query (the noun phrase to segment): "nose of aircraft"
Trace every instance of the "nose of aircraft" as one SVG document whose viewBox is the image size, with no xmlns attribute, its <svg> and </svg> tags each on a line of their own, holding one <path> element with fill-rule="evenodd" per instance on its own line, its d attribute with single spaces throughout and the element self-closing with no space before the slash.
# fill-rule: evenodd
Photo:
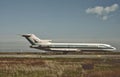
<svg viewBox="0 0 120 77">
<path fill-rule="evenodd" d="M 114 47 L 110 47 L 113 49 L 111 50 L 116 50 L 116 48 Z"/>
</svg>

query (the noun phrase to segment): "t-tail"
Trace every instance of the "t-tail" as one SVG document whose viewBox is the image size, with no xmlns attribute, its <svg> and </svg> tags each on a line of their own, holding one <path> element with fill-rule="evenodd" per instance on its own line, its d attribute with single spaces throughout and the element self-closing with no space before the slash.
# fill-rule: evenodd
<svg viewBox="0 0 120 77">
<path fill-rule="evenodd" d="M 41 44 L 45 44 L 50 43 L 51 40 L 42 40 L 37 37 L 33 34 L 26 34 L 21 36 L 25 37 L 31 44 L 32 45 Z"/>
</svg>

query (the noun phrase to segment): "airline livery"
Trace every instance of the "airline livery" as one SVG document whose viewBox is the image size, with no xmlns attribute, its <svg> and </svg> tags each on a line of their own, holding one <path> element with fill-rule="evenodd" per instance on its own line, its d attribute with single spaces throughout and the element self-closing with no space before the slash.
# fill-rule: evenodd
<svg viewBox="0 0 120 77">
<path fill-rule="evenodd" d="M 31 46 L 29 47 L 34 48 L 47 51 L 63 52 L 67 53 L 68 52 L 73 52 L 88 51 L 112 51 L 116 50 L 116 48 L 111 46 L 111 45 L 106 44 L 94 43 L 52 43 L 52 41 L 50 40 L 42 40 L 37 37 L 33 34 L 26 34 L 21 36 L 25 37 L 31 44 Z"/>
</svg>

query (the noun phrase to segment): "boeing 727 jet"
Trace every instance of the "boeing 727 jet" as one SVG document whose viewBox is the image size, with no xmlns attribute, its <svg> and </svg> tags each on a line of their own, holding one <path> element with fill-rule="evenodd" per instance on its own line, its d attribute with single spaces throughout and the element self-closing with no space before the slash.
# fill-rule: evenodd
<svg viewBox="0 0 120 77">
<path fill-rule="evenodd" d="M 116 50 L 116 48 L 111 46 L 111 45 L 106 44 L 94 43 L 54 43 L 50 40 L 42 40 L 37 37 L 33 34 L 26 34 L 21 36 L 25 37 L 31 44 L 31 46 L 29 47 L 34 48 L 47 51 L 63 52 L 67 53 L 68 52 L 73 52 L 88 51 L 112 51 Z"/>
</svg>

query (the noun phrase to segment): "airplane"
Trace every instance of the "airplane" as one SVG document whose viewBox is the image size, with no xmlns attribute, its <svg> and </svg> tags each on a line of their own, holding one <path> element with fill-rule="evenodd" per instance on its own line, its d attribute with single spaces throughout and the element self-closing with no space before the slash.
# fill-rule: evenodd
<svg viewBox="0 0 120 77">
<path fill-rule="evenodd" d="M 74 52 L 89 51 L 112 51 L 116 50 L 116 48 L 111 46 L 112 45 L 97 43 L 53 43 L 52 40 L 42 40 L 37 37 L 33 34 L 25 34 L 21 36 L 24 37 L 29 41 L 31 45 L 30 48 L 33 48 L 42 50 L 46 51 L 59 52 L 67 53 L 70 52 Z"/>
</svg>

